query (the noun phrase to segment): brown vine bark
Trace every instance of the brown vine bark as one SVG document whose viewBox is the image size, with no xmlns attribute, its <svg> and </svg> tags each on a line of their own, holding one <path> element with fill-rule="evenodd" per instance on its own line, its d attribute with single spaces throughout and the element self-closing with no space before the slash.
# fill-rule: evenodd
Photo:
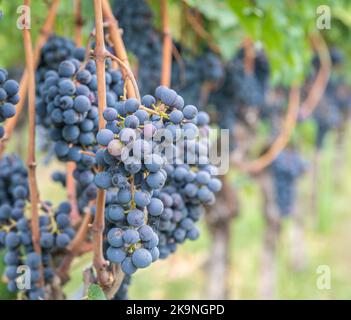
<svg viewBox="0 0 351 320">
<path fill-rule="evenodd" d="M 261 299 L 274 299 L 276 292 L 276 259 L 278 242 L 281 230 L 281 220 L 280 215 L 275 203 L 274 194 L 275 194 L 271 176 L 268 171 L 265 170 L 256 176 L 263 196 L 263 211 L 266 224 L 264 234 L 261 262 L 261 273 L 259 287 L 259 294 Z"/>
<path fill-rule="evenodd" d="M 41 256 L 40 236 L 39 217 L 39 194 L 36 176 L 35 142 L 35 123 L 36 119 L 35 98 L 35 69 L 32 44 L 30 28 L 30 21 L 29 23 L 29 27 L 24 26 L 23 31 L 23 37 L 26 65 L 26 72 L 28 76 L 28 96 L 29 130 L 28 153 L 27 166 L 28 164 L 28 175 L 30 196 L 31 208 L 31 219 L 32 241 L 35 252 Z M 40 284 L 44 285 L 43 273 L 43 269 L 41 265 L 40 270 Z M 30 7 L 30 0 L 24 0 L 24 5 Z"/>
<path fill-rule="evenodd" d="M 83 20 L 81 13 L 81 0 L 74 0 L 74 10 L 75 30 L 75 42 L 77 47 L 81 47 L 83 42 L 82 38 L 82 34 Z"/>
<path fill-rule="evenodd" d="M 309 117 L 317 106 L 323 96 L 325 90 L 330 76 L 331 66 L 331 61 L 328 48 L 323 38 L 320 34 L 315 34 L 311 36 L 311 41 L 312 45 L 317 52 L 320 62 L 320 68 L 310 91 L 308 95 L 301 105 L 300 115 L 303 120 Z"/>
<path fill-rule="evenodd" d="M 249 162 L 237 161 L 237 159 L 231 159 L 233 164 L 237 166 L 241 171 L 254 174 L 260 172 L 270 164 L 286 146 L 295 127 L 298 114 L 300 95 L 298 86 L 294 85 L 291 88 L 289 96 L 289 104 L 285 120 L 282 131 L 277 138 L 273 143 L 266 153 L 265 153 L 257 159 Z"/>
<path fill-rule="evenodd" d="M 168 11 L 167 0 L 160 0 L 161 14 L 162 23 L 163 37 L 162 61 L 161 86 L 162 85 L 170 87 L 171 81 L 172 57 L 172 39 L 169 26 L 169 15 Z"/>
<path fill-rule="evenodd" d="M 92 226 L 93 242 L 93 265 L 97 274 L 97 281 L 104 290 L 108 298 L 113 296 L 120 286 L 124 278 L 124 274 L 121 270 L 120 266 L 115 265 L 109 268 L 109 263 L 105 259 L 103 255 L 103 233 L 105 226 L 105 218 L 104 213 L 106 192 L 102 189 L 98 189 L 95 218 Z M 103 112 L 106 105 L 106 93 L 105 70 L 105 59 L 109 56 L 116 59 L 128 70 L 127 64 L 119 59 L 108 53 L 105 48 L 104 37 L 103 23 L 102 4 L 102 0 L 94 0 L 95 23 L 96 33 L 96 45 L 94 54 L 95 56 L 97 68 L 98 90 L 99 125 L 99 130 L 105 127 L 105 121 L 103 117 Z M 133 86 L 133 91 L 140 100 L 139 92 L 135 93 Z M 133 76 L 130 80 L 135 80 Z M 133 81 L 131 83 L 137 85 Z"/>
<path fill-rule="evenodd" d="M 229 288 L 229 283 L 228 279 L 230 271 L 230 261 L 231 223 L 238 213 L 238 203 L 236 193 L 230 184 L 226 176 L 221 176 L 221 180 L 223 185 L 221 190 L 216 199 L 216 203 L 211 207 L 206 209 L 206 222 L 212 237 L 212 245 L 210 249 L 209 256 L 206 268 L 207 281 L 206 298 L 213 300 L 220 300 L 228 298 Z"/>
<path fill-rule="evenodd" d="M 115 18 L 113 14 L 108 0 L 102 0 L 102 8 L 104 17 L 108 24 L 110 37 L 114 47 L 116 55 L 124 64 L 130 68 L 129 62 L 125 47 L 118 24 L 118 22 Z M 122 70 L 123 77 L 126 82 L 127 90 L 127 95 L 129 98 L 133 97 L 137 97 L 137 93 L 134 90 L 133 84 L 127 74 L 125 70 Z"/>
<path fill-rule="evenodd" d="M 19 96 L 20 98 L 19 102 L 16 106 L 16 115 L 12 118 L 7 120 L 5 126 L 5 136 L 0 142 L 0 159 L 6 147 L 6 143 L 11 137 L 25 103 L 28 85 L 28 75 L 25 69 L 22 78 L 20 82 Z M 58 8 L 60 0 L 53 0 L 47 16 L 45 21 L 40 31 L 36 44 L 34 51 L 34 63 L 36 67 L 38 63 L 40 58 L 40 52 L 42 47 L 46 41 L 53 28 L 55 21 Z"/>
<path fill-rule="evenodd" d="M 218 54 L 220 54 L 220 49 L 218 45 L 214 42 L 212 37 L 203 27 L 194 16 L 190 13 L 188 9 L 185 12 L 186 18 L 188 22 L 191 26 L 196 34 L 205 41 L 209 48 L 214 52 Z"/>
<path fill-rule="evenodd" d="M 108 262 L 104 259 L 103 252 L 103 233 L 105 226 L 105 218 L 104 214 L 106 193 L 104 189 L 98 189 L 96 207 L 96 213 L 92 228 L 93 238 L 93 264 L 96 271 L 99 284 L 105 289 L 110 285 L 109 280 L 109 275 L 107 270 Z M 102 12 L 102 4 L 101 0 L 94 0 L 95 25 L 96 31 L 96 44 L 94 53 L 96 62 L 98 86 L 98 98 L 99 120 L 99 130 L 103 129 L 105 126 L 105 121 L 103 117 L 103 112 L 106 105 L 106 93 L 105 70 L 105 51 L 104 36 Z"/>
</svg>

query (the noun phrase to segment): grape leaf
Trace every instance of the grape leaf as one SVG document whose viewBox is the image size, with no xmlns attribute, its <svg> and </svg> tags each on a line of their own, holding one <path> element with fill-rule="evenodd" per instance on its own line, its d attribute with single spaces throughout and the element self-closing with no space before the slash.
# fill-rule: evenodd
<svg viewBox="0 0 351 320">
<path fill-rule="evenodd" d="M 96 284 L 90 284 L 88 290 L 88 300 L 107 300 L 107 299 L 101 287 Z"/>
</svg>

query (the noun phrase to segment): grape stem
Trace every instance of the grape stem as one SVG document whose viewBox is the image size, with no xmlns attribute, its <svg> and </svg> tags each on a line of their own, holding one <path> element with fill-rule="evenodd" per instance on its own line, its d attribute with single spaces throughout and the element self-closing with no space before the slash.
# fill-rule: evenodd
<svg viewBox="0 0 351 320">
<path fill-rule="evenodd" d="M 167 0 L 160 0 L 161 14 L 163 37 L 162 61 L 161 80 L 161 85 L 165 86 L 170 87 L 171 81 L 172 57 L 172 39 L 170 31 L 169 22 L 169 16 L 168 11 Z"/>
<path fill-rule="evenodd" d="M 105 58 L 110 58 L 118 63 L 126 73 L 126 76 L 132 83 L 135 94 L 135 98 L 140 101 L 141 101 L 140 94 L 139 92 L 137 83 L 133 73 L 130 68 L 129 64 L 127 64 L 121 60 L 121 59 L 116 56 L 115 56 L 106 50 L 105 51 Z M 128 93 L 128 89 L 127 87 L 127 91 Z"/>
<path fill-rule="evenodd" d="M 80 150 L 79 153 L 93 157 L 96 157 L 96 154 L 95 153 L 90 151 Z"/>
<path fill-rule="evenodd" d="M 23 39 L 25 54 L 26 68 L 26 72 L 28 79 L 28 103 L 29 125 L 28 157 L 27 159 L 29 186 L 31 209 L 31 219 L 32 239 L 34 250 L 41 257 L 40 235 L 39 214 L 39 194 L 36 176 L 35 142 L 35 123 L 36 119 L 35 98 L 35 68 L 32 44 L 30 26 L 28 27 L 24 26 L 23 31 Z M 40 277 L 39 282 L 42 287 L 44 285 L 43 268 L 41 262 L 40 265 Z M 30 0 L 24 0 L 24 5 L 30 8 Z"/>
<path fill-rule="evenodd" d="M 5 136 L 0 142 L 0 159 L 6 147 L 6 142 L 11 138 L 14 128 L 15 128 L 26 100 L 25 98 L 27 93 L 28 83 L 28 74 L 25 69 L 20 82 L 19 96 L 20 98 L 18 103 L 16 106 L 16 115 L 8 120 L 5 125 Z M 39 64 L 41 48 L 47 40 L 53 28 L 55 21 L 60 0 L 53 0 L 48 12 L 45 22 L 40 30 L 34 51 L 34 63 L 36 67 Z"/>
<path fill-rule="evenodd" d="M 300 91 L 298 86 L 294 84 L 290 89 L 288 110 L 286 115 L 285 120 L 282 131 L 273 143 L 266 153 L 265 153 L 257 159 L 251 161 L 247 163 L 241 161 L 240 162 L 232 157 L 232 163 L 238 167 L 242 171 L 247 173 L 256 174 L 271 164 L 271 163 L 285 147 L 289 141 L 291 135 L 295 127 L 297 119 L 299 106 L 300 96 Z"/>
<path fill-rule="evenodd" d="M 129 68 L 123 68 L 122 71 L 123 79 L 125 80 L 127 88 L 127 94 L 128 98 L 132 98 L 132 97 L 136 98 L 139 96 L 140 101 L 140 96 L 137 88 L 133 82 L 132 78 L 128 75 L 128 71 L 126 70 L 130 70 L 130 67 L 128 57 L 118 24 L 118 22 L 114 16 L 112 12 L 110 4 L 108 0 L 102 0 L 102 5 L 103 15 L 108 24 L 110 38 L 113 44 L 115 53 L 120 61 Z"/>
<path fill-rule="evenodd" d="M 320 68 L 313 84 L 306 98 L 301 105 L 300 114 L 302 119 L 305 119 L 309 117 L 317 106 L 321 99 L 327 86 L 330 75 L 331 67 L 331 60 L 328 48 L 323 38 L 319 33 L 315 33 L 310 37 L 312 45 L 315 49 L 318 55 L 320 63 Z"/>
</svg>

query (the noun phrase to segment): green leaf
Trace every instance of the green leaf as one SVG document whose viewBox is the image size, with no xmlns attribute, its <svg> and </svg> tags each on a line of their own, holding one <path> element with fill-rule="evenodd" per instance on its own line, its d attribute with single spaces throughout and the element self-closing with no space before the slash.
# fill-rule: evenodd
<svg viewBox="0 0 351 320">
<path fill-rule="evenodd" d="M 91 284 L 88 289 L 88 300 L 107 300 L 107 299 L 101 287 L 96 284 Z"/>
<path fill-rule="evenodd" d="M 235 16 L 231 12 L 227 4 L 224 0 L 186 0 L 187 4 L 192 7 L 194 7 L 198 10 L 208 19 L 212 21 L 216 21 L 219 27 L 223 29 L 232 28 L 237 25 L 237 20 Z"/>
</svg>

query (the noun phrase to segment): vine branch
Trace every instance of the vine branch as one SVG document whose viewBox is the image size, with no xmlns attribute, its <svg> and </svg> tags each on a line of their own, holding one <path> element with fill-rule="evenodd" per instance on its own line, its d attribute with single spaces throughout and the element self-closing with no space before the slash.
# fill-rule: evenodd
<svg viewBox="0 0 351 320">
<path fill-rule="evenodd" d="M 108 0 L 102 0 L 102 5 L 103 15 L 105 19 L 108 23 L 110 37 L 113 44 L 115 53 L 118 58 L 130 69 L 129 61 L 128 58 L 125 47 L 117 21 L 113 14 Z M 130 77 L 127 76 L 126 69 L 122 69 L 123 78 L 126 82 L 127 91 L 127 95 L 130 99 L 132 97 L 136 98 L 139 94 L 135 90 L 134 86 Z M 139 99 L 140 101 L 140 96 Z"/>
<path fill-rule="evenodd" d="M 252 41 L 249 37 L 245 37 L 244 42 L 243 40 L 244 58 L 244 70 L 246 75 L 248 75 L 253 74 L 255 65 L 255 54 L 254 45 Z"/>
<path fill-rule="evenodd" d="M 109 264 L 105 259 L 103 253 L 103 233 L 105 226 L 105 218 L 104 214 L 106 193 L 104 189 L 98 189 L 97 195 L 96 210 L 95 217 L 92 228 L 93 238 L 93 264 L 97 274 L 97 278 L 98 282 L 105 291 L 107 291 L 114 285 L 113 276 L 107 269 Z M 105 70 L 105 64 L 106 52 L 104 40 L 103 20 L 102 9 L 102 0 L 94 0 L 95 25 L 96 31 L 96 38 L 95 55 L 97 71 L 98 89 L 99 126 L 99 130 L 105 128 L 105 121 L 103 117 L 103 112 L 106 105 L 106 93 Z M 100 172 L 103 168 L 98 168 Z"/>
<path fill-rule="evenodd" d="M 247 163 L 243 162 L 233 161 L 236 166 L 242 171 L 253 174 L 260 172 L 270 164 L 286 146 L 295 127 L 297 119 L 300 97 L 300 91 L 298 85 L 292 85 L 289 96 L 289 103 L 287 112 L 282 131 L 265 154 L 264 154 L 257 159 Z"/>
<path fill-rule="evenodd" d="M 82 35 L 83 19 L 81 13 L 81 0 L 74 0 L 74 11 L 75 31 L 75 42 L 77 47 L 81 47 L 82 45 Z"/>
<path fill-rule="evenodd" d="M 135 98 L 139 100 L 140 101 L 141 100 L 139 91 L 137 83 L 133 73 L 130 68 L 129 64 L 127 64 L 124 62 L 119 58 L 110 53 L 109 51 L 105 50 L 105 57 L 108 57 L 117 62 L 122 68 L 122 70 L 124 70 L 126 74 L 126 78 L 128 78 L 132 84 L 133 90 L 133 91 L 135 94 Z"/>
<path fill-rule="evenodd" d="M 26 72 L 28 76 L 28 96 L 29 130 L 28 153 L 27 166 L 28 164 L 28 173 L 31 209 L 31 218 L 32 240 L 34 249 L 37 254 L 41 256 L 40 236 L 39 215 L 39 194 L 36 176 L 35 144 L 35 123 L 36 119 L 35 98 L 35 69 L 33 52 L 30 28 L 30 24 L 29 27 L 24 26 L 23 31 L 23 39 L 25 54 L 26 68 Z M 40 271 L 40 282 L 42 286 L 44 282 L 43 275 L 43 269 L 41 264 Z M 24 5 L 30 7 L 30 0 L 24 0 Z"/>
<path fill-rule="evenodd" d="M 322 36 L 318 33 L 311 36 L 311 42 L 317 53 L 320 61 L 320 68 L 311 89 L 310 90 L 308 95 L 301 105 L 300 114 L 301 118 L 305 119 L 311 115 L 314 110 L 317 106 L 321 99 L 327 86 L 330 75 L 331 67 L 331 60 L 328 48 Z"/>
<path fill-rule="evenodd" d="M 221 53 L 218 45 L 214 43 L 212 37 L 203 27 L 198 21 L 189 11 L 190 10 L 185 10 L 186 18 L 189 23 L 192 27 L 196 34 L 201 38 L 206 41 L 206 43 L 208 46 L 214 53 L 219 54 Z"/>
<path fill-rule="evenodd" d="M 172 57 L 172 39 L 170 31 L 169 22 L 169 15 L 168 11 L 167 0 L 160 0 L 161 14 L 163 37 L 162 61 L 161 84 L 165 86 L 170 87 L 171 81 Z"/>
</svg>

